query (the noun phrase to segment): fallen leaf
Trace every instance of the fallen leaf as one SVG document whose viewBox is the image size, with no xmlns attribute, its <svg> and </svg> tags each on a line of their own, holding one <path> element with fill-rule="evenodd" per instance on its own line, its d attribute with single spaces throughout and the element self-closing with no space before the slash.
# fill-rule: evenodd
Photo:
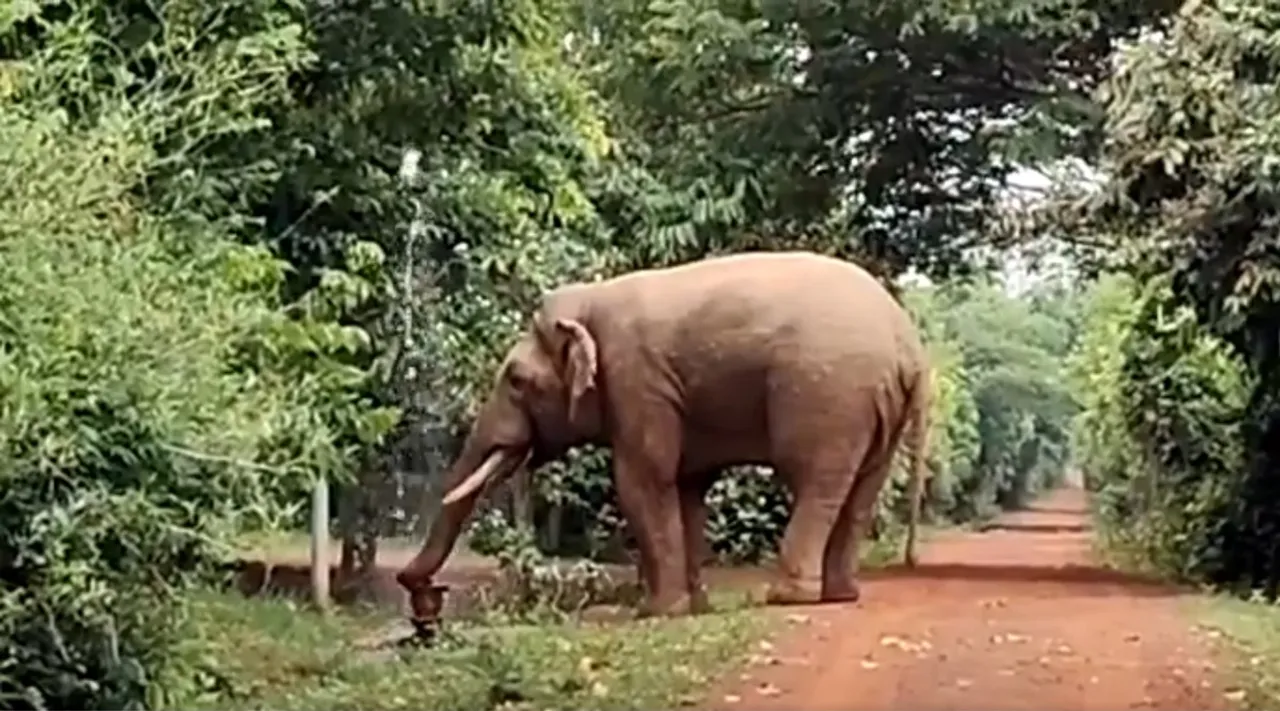
<svg viewBox="0 0 1280 711">
<path fill-rule="evenodd" d="M 1240 689 L 1230 689 L 1232 690 L 1225 691 L 1223 695 L 1227 700 L 1234 702 L 1239 702 L 1244 700 L 1246 694 L 1244 690 Z"/>
<path fill-rule="evenodd" d="M 773 644 L 767 640 L 761 640 L 758 645 L 759 649 L 766 652 L 772 651 L 774 648 Z"/>
<path fill-rule="evenodd" d="M 862 659 L 861 664 L 862 668 L 868 670 L 873 670 L 878 668 L 879 664 L 873 660 L 867 659 Z"/>
<path fill-rule="evenodd" d="M 807 624 L 810 620 L 809 616 L 796 613 L 788 614 L 785 619 L 792 624 Z"/>
<path fill-rule="evenodd" d="M 1136 633 L 1128 633 L 1123 639 L 1127 642 L 1136 642 L 1140 641 L 1140 635 Z"/>
<path fill-rule="evenodd" d="M 1009 669 L 1001 669 L 997 671 L 997 675 L 1009 677 L 1014 676 L 1015 672 Z"/>
<path fill-rule="evenodd" d="M 970 688 L 973 684 L 972 680 L 962 678 L 955 680 L 955 686 L 961 689 L 965 689 Z"/>
<path fill-rule="evenodd" d="M 726 695 L 723 699 L 726 703 L 735 704 L 741 701 L 741 697 L 736 695 Z"/>
<path fill-rule="evenodd" d="M 769 697 L 778 696 L 781 692 L 780 688 L 768 683 L 764 683 L 757 687 L 757 692 L 761 695 Z"/>
<path fill-rule="evenodd" d="M 603 697 L 607 696 L 609 692 L 608 687 L 598 680 L 591 685 L 591 692 L 594 697 Z"/>
</svg>

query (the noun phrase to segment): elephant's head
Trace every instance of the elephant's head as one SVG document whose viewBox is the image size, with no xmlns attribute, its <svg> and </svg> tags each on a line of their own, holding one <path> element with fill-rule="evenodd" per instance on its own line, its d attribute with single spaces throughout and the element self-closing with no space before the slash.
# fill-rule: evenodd
<svg viewBox="0 0 1280 711">
<path fill-rule="evenodd" d="M 451 551 L 462 528 L 487 484 L 507 477 L 523 464 L 535 468 L 562 455 L 573 445 L 596 439 L 601 431 L 600 395 L 597 386 L 597 343 L 578 312 L 567 311 L 562 306 L 554 311 L 544 307 L 534 317 L 530 327 L 508 352 L 457 458 L 446 475 L 444 504 L 420 553 L 399 575 L 401 584 L 413 591 L 427 584 Z"/>
</svg>

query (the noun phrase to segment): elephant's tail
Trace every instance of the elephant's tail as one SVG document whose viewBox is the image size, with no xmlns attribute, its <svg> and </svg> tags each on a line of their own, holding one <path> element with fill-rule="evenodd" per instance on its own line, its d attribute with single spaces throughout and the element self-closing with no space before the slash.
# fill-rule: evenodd
<svg viewBox="0 0 1280 711">
<path fill-rule="evenodd" d="M 927 472 L 927 452 L 929 441 L 929 420 L 931 401 L 931 372 L 929 367 L 921 367 L 910 387 L 908 399 L 906 443 L 911 457 L 908 486 L 909 511 L 908 528 L 903 560 L 907 567 L 915 567 L 917 563 L 916 551 L 917 533 L 921 510 L 924 483 Z"/>
</svg>

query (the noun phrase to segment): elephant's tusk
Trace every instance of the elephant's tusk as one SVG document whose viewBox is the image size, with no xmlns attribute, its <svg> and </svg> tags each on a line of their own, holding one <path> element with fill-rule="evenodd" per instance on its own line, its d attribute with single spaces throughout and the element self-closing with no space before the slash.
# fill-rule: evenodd
<svg viewBox="0 0 1280 711">
<path fill-rule="evenodd" d="M 473 494 L 485 485 L 500 468 L 503 461 L 509 457 L 503 450 L 497 450 L 490 454 L 478 468 L 463 481 L 446 493 L 443 499 L 443 504 L 450 505 Z M 522 465 L 530 459 L 531 452 L 526 452 L 520 463 Z"/>
</svg>

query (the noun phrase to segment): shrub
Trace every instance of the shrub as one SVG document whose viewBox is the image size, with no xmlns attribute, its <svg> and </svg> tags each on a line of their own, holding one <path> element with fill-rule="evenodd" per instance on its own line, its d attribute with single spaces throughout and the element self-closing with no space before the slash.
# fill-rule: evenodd
<svg viewBox="0 0 1280 711">
<path fill-rule="evenodd" d="M 1128 280 L 1109 278 L 1097 287 L 1073 367 L 1085 408 L 1078 417 L 1075 432 L 1076 447 L 1096 498 L 1104 544 L 1133 563 L 1181 579 L 1213 578 L 1226 556 L 1224 537 L 1232 519 L 1245 468 L 1240 433 L 1248 385 L 1239 362 L 1222 342 L 1198 327 L 1189 308 L 1172 305 L 1167 284 L 1162 278 L 1139 286 Z"/>
<path fill-rule="evenodd" d="M 238 246 L 226 238 L 230 225 L 178 210 L 181 184 L 195 193 L 211 187 L 188 175 L 169 184 L 163 203 L 149 200 L 153 177 L 182 161 L 198 158 L 178 151 L 195 122 L 204 136 L 227 137 L 254 131 L 253 102 L 265 100 L 302 51 L 277 25 L 223 43 L 175 42 L 161 52 L 177 80 L 130 93 L 110 83 L 128 73 L 99 74 L 94 53 L 104 44 L 86 15 L 76 13 L 25 37 L 57 37 L 48 47 L 26 45 L 20 60 L 7 65 L 10 92 L 0 97 L 0 703 L 7 708 L 134 708 L 163 705 L 167 691 L 189 682 L 195 670 L 173 663 L 171 652 L 180 634 L 187 584 L 208 574 L 233 529 L 255 519 L 259 524 L 282 515 L 282 503 L 314 473 L 340 469 L 346 455 L 325 428 L 331 409 L 348 403 L 347 387 L 360 378 L 326 357 L 334 349 L 358 347 L 360 335 L 331 323 L 288 321 L 275 298 L 283 267 L 263 250 Z M 181 37 L 184 25 L 176 18 L 168 30 Z"/>
</svg>

